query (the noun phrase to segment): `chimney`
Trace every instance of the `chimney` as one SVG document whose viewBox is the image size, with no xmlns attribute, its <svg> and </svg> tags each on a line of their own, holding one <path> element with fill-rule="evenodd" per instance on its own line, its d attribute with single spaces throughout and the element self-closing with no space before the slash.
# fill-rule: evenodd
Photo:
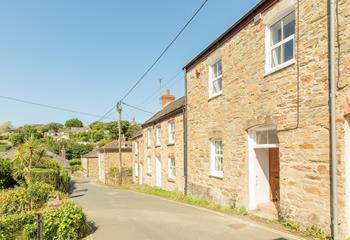
<svg viewBox="0 0 350 240">
<path fill-rule="evenodd" d="M 175 101 L 176 97 L 175 99 L 175 96 L 171 95 L 170 90 L 167 90 L 165 94 L 161 96 L 160 100 L 162 105 L 162 109 L 163 108 L 169 104 Z"/>
</svg>

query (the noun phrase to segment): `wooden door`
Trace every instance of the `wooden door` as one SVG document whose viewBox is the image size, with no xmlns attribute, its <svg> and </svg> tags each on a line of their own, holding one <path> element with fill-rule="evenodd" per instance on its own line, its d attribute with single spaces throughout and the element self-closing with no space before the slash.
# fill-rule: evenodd
<svg viewBox="0 0 350 240">
<path fill-rule="evenodd" d="M 279 156 L 279 149 L 277 148 L 272 148 L 270 149 L 269 150 L 269 180 L 271 192 L 270 196 L 271 200 L 271 201 L 275 202 L 278 201 L 280 192 L 280 185 L 279 183 L 280 179 L 280 175 Z"/>
</svg>

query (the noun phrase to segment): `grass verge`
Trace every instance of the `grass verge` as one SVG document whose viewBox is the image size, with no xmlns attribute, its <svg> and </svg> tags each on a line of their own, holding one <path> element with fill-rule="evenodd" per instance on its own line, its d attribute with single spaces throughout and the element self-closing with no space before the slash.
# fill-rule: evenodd
<svg viewBox="0 0 350 240">
<path fill-rule="evenodd" d="M 287 220 L 283 222 L 279 222 L 278 220 L 268 219 L 249 214 L 245 207 L 236 208 L 224 207 L 212 201 L 205 199 L 195 197 L 188 195 L 187 196 L 181 193 L 168 191 L 162 189 L 156 188 L 146 185 L 109 185 L 119 189 L 129 190 L 142 193 L 160 197 L 191 205 L 202 207 L 208 209 L 242 218 L 266 225 L 280 230 L 284 230 L 293 234 L 315 240 L 324 240 L 328 238 L 325 232 L 316 226 L 302 228 L 301 224 L 290 220 Z"/>
</svg>

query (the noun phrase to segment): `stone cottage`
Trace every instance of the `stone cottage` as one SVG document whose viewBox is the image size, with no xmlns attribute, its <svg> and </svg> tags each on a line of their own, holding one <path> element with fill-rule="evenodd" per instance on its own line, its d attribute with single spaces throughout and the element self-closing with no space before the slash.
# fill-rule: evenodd
<svg viewBox="0 0 350 240">
<path fill-rule="evenodd" d="M 109 173 L 111 168 L 115 167 L 119 168 L 120 164 L 119 149 L 119 143 L 117 139 L 111 142 L 98 149 L 98 170 L 99 168 L 98 176 L 99 180 L 106 184 L 111 177 Z M 122 153 L 122 168 L 127 169 L 131 169 L 133 161 L 132 152 L 132 148 L 130 143 L 122 139 L 121 147 Z"/>
<path fill-rule="evenodd" d="M 98 177 L 99 170 L 98 167 L 98 149 L 94 149 L 94 150 L 86 154 L 81 156 L 81 165 L 83 169 L 84 176 L 89 177 Z"/>
<path fill-rule="evenodd" d="M 330 144 L 328 63 L 327 1 L 307 0 L 263 0 L 216 40 L 185 66 L 186 78 L 186 91 L 188 162 L 188 193 L 194 195 L 211 199 L 225 205 L 240 207 L 244 206 L 249 211 L 273 214 L 279 214 L 308 226 L 317 225 L 330 232 Z M 350 28 L 350 1 L 338 0 L 337 82 L 337 183 L 338 222 L 340 237 L 350 236 L 350 90 Z"/>
<path fill-rule="evenodd" d="M 142 126 L 142 135 L 135 136 L 133 140 L 135 169 L 134 167 L 134 175 L 137 179 L 137 182 L 146 184 L 169 190 L 183 193 L 185 184 L 184 169 L 184 107 L 185 101 L 184 97 L 175 100 L 175 96 L 171 95 L 169 89 L 161 98 L 162 109 L 148 120 Z"/>
</svg>

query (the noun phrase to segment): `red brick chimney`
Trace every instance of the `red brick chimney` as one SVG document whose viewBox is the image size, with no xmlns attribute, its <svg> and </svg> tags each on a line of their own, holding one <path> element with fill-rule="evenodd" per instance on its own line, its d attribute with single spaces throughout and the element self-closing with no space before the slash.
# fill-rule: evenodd
<svg viewBox="0 0 350 240">
<path fill-rule="evenodd" d="M 162 105 L 162 109 L 163 108 L 169 104 L 175 101 L 176 97 L 175 99 L 175 96 L 171 95 L 170 90 L 167 90 L 165 94 L 161 96 L 160 100 Z"/>
</svg>

